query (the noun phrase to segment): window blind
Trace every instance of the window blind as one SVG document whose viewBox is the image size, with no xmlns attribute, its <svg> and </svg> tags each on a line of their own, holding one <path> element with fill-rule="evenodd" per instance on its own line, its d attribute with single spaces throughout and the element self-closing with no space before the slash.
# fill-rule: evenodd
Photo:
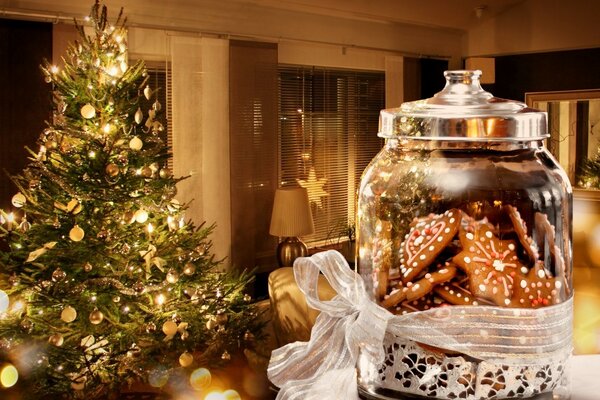
<svg viewBox="0 0 600 400">
<path fill-rule="evenodd" d="M 354 224 L 356 207 L 356 195 L 363 170 L 382 147 L 384 141 L 377 136 L 379 111 L 384 108 L 385 94 L 384 72 L 361 71 L 299 66 L 280 65 L 278 70 L 279 82 L 279 163 L 278 176 L 280 186 L 303 186 L 307 188 L 315 226 L 315 233 L 302 239 L 313 246 L 331 244 L 344 239 L 348 226 Z"/>
<path fill-rule="evenodd" d="M 157 115 L 157 119 L 162 122 L 164 129 L 159 135 L 166 145 L 171 149 L 173 144 L 172 131 L 172 106 L 171 83 L 171 69 L 169 63 L 153 62 L 145 62 L 147 68 L 148 78 L 147 83 L 153 91 L 157 92 L 148 100 L 144 95 L 140 96 L 140 107 L 144 113 L 145 118 L 147 118 L 147 113 L 152 107 L 156 99 L 160 103 L 161 108 Z M 172 153 L 167 162 L 169 170 L 173 171 L 173 159 Z"/>
</svg>

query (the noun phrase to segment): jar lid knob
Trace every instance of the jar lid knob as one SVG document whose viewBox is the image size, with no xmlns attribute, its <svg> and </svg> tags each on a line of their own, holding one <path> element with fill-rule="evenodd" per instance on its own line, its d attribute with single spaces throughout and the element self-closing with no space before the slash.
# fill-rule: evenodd
<svg viewBox="0 0 600 400">
<path fill-rule="evenodd" d="M 470 105 L 485 104 L 494 96 L 481 88 L 480 78 L 483 73 L 479 70 L 453 70 L 451 71 L 445 71 L 444 75 L 446 79 L 446 84 L 442 91 L 438 92 L 431 98 L 427 100 L 427 104 L 446 105 Z"/>
</svg>

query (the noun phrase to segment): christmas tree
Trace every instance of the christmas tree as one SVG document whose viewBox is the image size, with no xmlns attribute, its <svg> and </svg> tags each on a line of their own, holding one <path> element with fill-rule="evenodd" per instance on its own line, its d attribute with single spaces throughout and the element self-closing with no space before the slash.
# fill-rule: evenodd
<svg viewBox="0 0 600 400">
<path fill-rule="evenodd" d="M 580 172 L 577 177 L 577 185 L 583 187 L 587 188 L 600 189 L 600 149 L 598 153 L 593 158 L 589 158 L 584 160 L 580 169 Z"/>
<path fill-rule="evenodd" d="M 183 217 L 186 206 L 175 199 L 177 178 L 167 169 L 168 149 L 159 134 L 163 127 L 159 117 L 161 106 L 157 100 L 146 113 L 140 109 L 141 95 L 151 100 L 155 93 L 147 83 L 147 74 L 143 61 L 128 66 L 125 20 L 120 13 L 114 25 L 109 24 L 106 7 L 96 2 L 89 17 L 90 35 L 79 24 L 80 40 L 70 45 L 62 70 L 46 62 L 42 67 L 47 82 L 53 86 L 53 117 L 39 139 L 40 151 L 32 151 L 28 167 L 13 179 L 19 191 L 12 199 L 21 220 L 17 222 L 12 213 L 3 212 L 2 236 L 6 249 L 0 258 L 0 361 L 11 363 L 1 369 L 0 382 L 5 388 L 18 381 L 26 398 L 119 398 L 119 392 L 133 383 L 145 382 L 157 388 L 172 387 L 179 391 L 203 389 L 210 377 L 208 369 L 229 360 L 234 351 L 249 346 L 260 337 L 261 321 L 245 290 L 251 275 L 219 272 L 219 262 L 211 253 L 210 234 L 214 227 L 197 226 Z"/>
</svg>

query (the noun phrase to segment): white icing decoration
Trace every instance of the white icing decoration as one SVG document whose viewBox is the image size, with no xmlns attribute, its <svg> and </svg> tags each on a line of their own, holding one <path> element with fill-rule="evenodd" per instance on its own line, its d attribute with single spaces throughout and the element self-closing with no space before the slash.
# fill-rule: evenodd
<svg viewBox="0 0 600 400">
<path fill-rule="evenodd" d="M 472 233 L 468 232 L 466 235 L 467 239 L 472 240 L 474 239 L 474 235 Z"/>
<path fill-rule="evenodd" d="M 537 274 L 539 278 L 543 278 L 545 277 L 545 273 L 543 269 L 539 269 L 541 270 L 538 270 Z"/>
<path fill-rule="evenodd" d="M 520 285 L 522 289 L 523 287 L 523 289 L 527 287 L 527 282 L 525 280 L 521 280 Z"/>
<path fill-rule="evenodd" d="M 488 231 L 486 231 L 485 234 L 485 236 L 489 238 L 490 239 L 491 239 L 493 235 L 492 236 L 492 232 Z"/>
<path fill-rule="evenodd" d="M 479 287 L 479 289 L 483 292 L 487 291 L 486 290 L 486 286 L 484 284 L 480 284 Z"/>
</svg>

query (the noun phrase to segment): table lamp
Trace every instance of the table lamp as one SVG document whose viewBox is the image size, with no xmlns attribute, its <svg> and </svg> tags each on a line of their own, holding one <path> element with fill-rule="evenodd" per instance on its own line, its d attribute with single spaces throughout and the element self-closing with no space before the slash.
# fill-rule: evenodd
<svg viewBox="0 0 600 400">
<path fill-rule="evenodd" d="M 284 187 L 276 190 L 275 195 L 270 228 L 269 233 L 274 236 L 282 237 L 277 249 L 277 258 L 279 266 L 292 266 L 295 259 L 299 257 L 303 257 L 308 255 L 308 251 L 307 246 L 297 237 L 309 234 L 314 233 L 314 226 L 308 198 L 308 194 L 306 188 L 294 187 Z"/>
</svg>

